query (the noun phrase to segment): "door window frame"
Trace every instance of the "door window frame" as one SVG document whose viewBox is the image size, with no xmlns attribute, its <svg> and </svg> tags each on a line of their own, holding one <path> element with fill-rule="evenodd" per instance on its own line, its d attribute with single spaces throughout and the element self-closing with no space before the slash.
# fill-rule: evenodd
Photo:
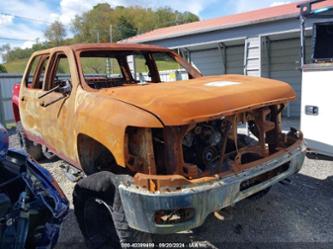
<svg viewBox="0 0 333 249">
<path fill-rule="evenodd" d="M 24 78 L 24 87 L 30 90 L 44 90 L 44 86 L 46 81 L 46 77 L 49 65 L 50 65 L 50 53 L 44 53 L 42 54 L 36 54 L 29 62 L 28 70 L 27 71 Z M 40 74 L 42 69 L 42 66 L 46 60 L 48 60 L 46 66 L 43 79 L 42 86 L 38 88 L 35 88 L 35 86 L 37 82 L 40 78 Z M 32 67 L 35 60 L 38 60 L 35 70 L 32 76 L 31 86 L 30 88 L 28 84 Z M 38 74 L 38 78 L 37 76 Z"/>
<path fill-rule="evenodd" d="M 61 50 L 53 53 L 50 60 L 49 61 L 50 65 L 52 65 L 49 69 L 48 67 L 47 75 L 43 89 L 46 91 L 50 90 L 52 85 L 52 81 L 54 80 L 58 66 L 60 60 L 62 55 L 65 56 L 68 62 L 69 70 L 70 82 L 72 86 L 73 78 L 73 76 L 71 72 L 70 63 L 70 58 L 66 52 Z"/>
</svg>

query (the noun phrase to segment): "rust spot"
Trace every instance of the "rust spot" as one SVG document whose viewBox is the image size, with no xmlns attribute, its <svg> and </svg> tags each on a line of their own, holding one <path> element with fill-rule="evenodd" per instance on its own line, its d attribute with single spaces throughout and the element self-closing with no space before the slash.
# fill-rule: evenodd
<svg viewBox="0 0 333 249">
<path fill-rule="evenodd" d="M 162 146 L 157 149 L 158 145 L 154 144 L 155 158 L 162 157 L 163 161 L 157 161 L 156 170 L 157 174 L 142 174 L 143 172 L 136 174 L 134 178 L 134 183 L 139 186 L 148 186 L 148 190 L 153 191 L 167 191 L 171 189 L 178 190 L 185 186 L 192 184 L 212 181 L 232 174 L 236 174 L 242 171 L 279 156 L 298 144 L 302 141 L 302 136 L 290 133 L 288 134 L 281 133 L 280 122 L 280 116 L 281 112 L 277 112 L 277 106 L 270 106 L 272 107 L 261 108 L 211 121 L 201 123 L 193 124 L 187 126 L 165 127 L 162 132 L 153 132 L 152 140 L 156 139 Z M 240 134 L 240 130 L 239 125 L 243 125 L 248 124 L 250 134 Z M 154 138 L 156 134 L 159 138 Z"/>
</svg>

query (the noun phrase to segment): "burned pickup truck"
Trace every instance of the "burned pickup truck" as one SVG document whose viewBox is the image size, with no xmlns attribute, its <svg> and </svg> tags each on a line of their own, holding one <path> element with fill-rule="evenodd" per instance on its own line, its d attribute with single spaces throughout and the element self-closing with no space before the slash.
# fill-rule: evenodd
<svg viewBox="0 0 333 249">
<path fill-rule="evenodd" d="M 84 172 L 88 176 L 77 184 L 74 193 L 75 212 L 81 229 L 88 243 L 95 246 L 110 243 L 145 240 L 148 233 L 172 233 L 200 226 L 209 214 L 267 189 L 272 185 L 299 171 L 305 158 L 302 132 L 292 129 L 287 133 L 281 131 L 281 117 L 284 107 L 295 98 L 295 92 L 287 83 L 262 78 L 234 75 L 204 77 L 199 71 L 171 50 L 155 46 L 123 44 L 83 44 L 55 48 L 38 52 L 32 55 L 21 83 L 14 88 L 13 104 L 15 114 L 26 149 L 37 159 L 41 156 L 55 154 Z"/>
</svg>

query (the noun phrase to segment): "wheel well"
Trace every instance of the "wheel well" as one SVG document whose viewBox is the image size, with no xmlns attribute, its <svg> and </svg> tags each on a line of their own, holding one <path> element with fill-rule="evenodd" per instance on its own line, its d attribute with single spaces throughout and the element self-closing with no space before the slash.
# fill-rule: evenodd
<svg viewBox="0 0 333 249">
<path fill-rule="evenodd" d="M 94 173 L 98 171 L 97 166 L 97 161 L 101 159 L 99 158 L 101 157 L 105 158 L 104 163 L 105 164 L 110 161 L 115 162 L 113 155 L 109 151 L 107 148 L 100 143 L 94 139 L 88 136 L 80 133 L 77 140 L 78 154 L 81 166 L 83 170 L 87 175 L 90 174 Z M 107 165 L 102 165 L 106 168 L 107 168 Z M 107 158 L 104 157 L 109 157 Z"/>
<path fill-rule="evenodd" d="M 95 173 L 99 171 L 110 171 L 114 173 L 119 173 L 123 168 L 118 166 L 116 161 L 112 153 L 102 144 L 89 136 L 83 134 L 79 134 L 77 140 L 78 154 L 81 166 L 83 171 L 88 175 Z"/>
</svg>

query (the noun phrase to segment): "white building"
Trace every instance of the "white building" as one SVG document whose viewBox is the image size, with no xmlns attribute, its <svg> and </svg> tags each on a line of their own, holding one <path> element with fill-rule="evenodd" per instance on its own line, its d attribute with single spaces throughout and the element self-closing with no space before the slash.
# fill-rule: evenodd
<svg viewBox="0 0 333 249">
<path fill-rule="evenodd" d="M 282 80 L 292 85 L 298 96 L 297 100 L 289 105 L 286 109 L 285 116 L 300 117 L 301 76 L 300 65 L 300 45 L 299 32 L 300 28 L 298 2 L 234 15 L 158 29 L 122 41 L 129 43 L 143 43 L 159 45 L 178 50 L 182 55 L 199 68 L 204 75 L 230 74 L 242 74 L 266 77 Z M 307 23 L 306 32 L 307 39 L 306 48 L 306 58 L 310 62 L 312 53 L 311 49 L 312 23 L 319 20 L 313 20 Z M 314 5 L 315 9 L 333 5 L 333 0 L 328 0 Z"/>
</svg>

